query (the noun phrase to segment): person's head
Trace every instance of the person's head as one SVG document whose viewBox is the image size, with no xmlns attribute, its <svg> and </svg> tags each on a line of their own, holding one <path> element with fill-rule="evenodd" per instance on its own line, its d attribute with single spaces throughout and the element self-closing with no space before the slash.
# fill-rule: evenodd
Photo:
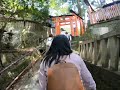
<svg viewBox="0 0 120 90">
<path fill-rule="evenodd" d="M 61 31 L 65 31 L 62 27 L 61 30 Z"/>
<path fill-rule="evenodd" d="M 45 59 L 44 58 L 45 65 L 46 65 L 50 66 L 53 61 L 55 61 L 55 63 L 59 63 L 60 59 L 59 61 L 60 57 L 63 57 L 65 55 L 70 55 L 72 52 L 68 38 L 64 35 L 59 35 L 55 37 L 54 38 L 50 47 L 50 48 L 46 54 Z"/>
<path fill-rule="evenodd" d="M 68 34 L 68 32 L 65 32 L 65 34 Z"/>
<path fill-rule="evenodd" d="M 51 35 L 50 33 L 49 37 L 53 37 L 52 33 Z"/>
</svg>

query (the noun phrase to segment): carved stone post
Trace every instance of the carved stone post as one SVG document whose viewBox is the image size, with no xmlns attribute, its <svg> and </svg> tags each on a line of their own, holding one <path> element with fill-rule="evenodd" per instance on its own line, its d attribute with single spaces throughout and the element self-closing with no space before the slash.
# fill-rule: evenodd
<svg viewBox="0 0 120 90">
<path fill-rule="evenodd" d="M 107 57 L 107 53 L 108 55 L 107 50 L 107 43 L 105 39 L 102 39 L 100 42 L 100 47 L 98 57 L 98 61 L 97 65 L 107 68 L 105 67 L 108 67 L 108 63 L 109 61 Z"/>
<path fill-rule="evenodd" d="M 81 44 L 81 55 L 82 59 L 84 56 L 84 46 L 85 45 Z"/>
<path fill-rule="evenodd" d="M 97 65 L 98 59 L 97 61 L 98 53 L 98 49 L 99 51 L 97 39 L 95 42 L 94 40 L 94 45 L 93 58 L 93 62 L 92 63 L 96 65 Z"/>
<path fill-rule="evenodd" d="M 89 57 L 90 62 L 92 62 L 92 41 L 89 45 L 89 51 L 88 49 L 89 54 L 88 59 Z"/>
<path fill-rule="evenodd" d="M 85 43 L 84 45 L 84 59 L 86 59 L 87 55 L 87 48 L 86 50 L 87 45 Z"/>
<path fill-rule="evenodd" d="M 108 40 L 109 45 L 108 43 L 109 55 L 110 59 L 109 64 L 109 68 L 110 70 L 114 70 L 114 71 L 118 70 L 119 56 L 119 48 L 118 50 L 119 46 L 119 39 L 116 37 L 110 37 Z"/>
<path fill-rule="evenodd" d="M 83 56 L 84 60 L 86 56 L 86 46 L 87 45 L 83 44 Z"/>
<path fill-rule="evenodd" d="M 88 62 L 89 58 L 89 46 L 87 42 L 86 44 L 86 57 L 85 57 L 87 60 Z"/>
</svg>

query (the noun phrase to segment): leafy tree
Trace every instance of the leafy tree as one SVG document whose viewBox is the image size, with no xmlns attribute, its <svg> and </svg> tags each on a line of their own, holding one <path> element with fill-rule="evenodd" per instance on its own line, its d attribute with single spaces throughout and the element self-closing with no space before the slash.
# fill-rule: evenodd
<svg viewBox="0 0 120 90">
<path fill-rule="evenodd" d="M 1 15 L 10 17 L 19 18 L 32 20 L 39 21 L 47 19 L 45 18 L 48 17 L 48 5 L 45 0 L 3 0 L 1 1 L 0 2 L 0 14 L 3 14 Z"/>
<path fill-rule="evenodd" d="M 51 15 L 51 11 L 53 15 L 53 11 L 56 16 L 62 15 L 69 14 L 69 9 L 70 5 L 63 0 L 49 0 L 49 6 L 50 13 Z"/>
<path fill-rule="evenodd" d="M 70 1 L 66 0 L 49 0 L 49 6 L 52 13 L 53 15 L 53 11 L 57 17 L 57 15 L 61 15 L 70 14 L 69 10 L 75 7 L 78 9 L 78 13 L 77 11 L 74 11 L 80 15 L 80 16 L 84 17 L 85 15 L 86 10 L 86 6 L 84 2 L 84 0 L 68 0 Z"/>
<path fill-rule="evenodd" d="M 1 24 L 0 31 L 0 46 L 2 46 L 2 44 L 1 40 L 3 39 L 4 30 L 8 22 L 7 20 L 12 19 L 10 18 L 14 19 L 18 19 L 29 20 L 36 21 L 40 23 L 41 23 L 45 22 L 48 16 L 49 16 L 48 7 L 49 9 L 48 4 L 46 0 L 0 0 L 0 19 L 4 19 L 2 23 L 4 24 L 2 26 Z M 3 66 L 2 61 L 0 56 L 0 62 L 1 66 Z M 31 36 L 33 36 L 32 34 Z M 0 49 L 1 50 L 2 47 Z M 6 19 L 7 18 L 9 19 Z"/>
</svg>

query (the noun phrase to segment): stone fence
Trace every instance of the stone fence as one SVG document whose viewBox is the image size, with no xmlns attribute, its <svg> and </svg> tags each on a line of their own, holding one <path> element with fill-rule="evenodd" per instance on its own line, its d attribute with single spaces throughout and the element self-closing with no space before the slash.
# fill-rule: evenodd
<svg viewBox="0 0 120 90">
<path fill-rule="evenodd" d="M 81 41 L 79 44 L 79 52 L 81 56 L 84 60 L 93 64 L 97 66 L 100 66 L 107 69 L 114 71 L 120 71 L 120 63 L 119 65 L 120 61 L 120 30 L 114 30 L 110 32 L 100 36 L 101 37 L 97 37 L 95 40 L 87 41 Z"/>
</svg>

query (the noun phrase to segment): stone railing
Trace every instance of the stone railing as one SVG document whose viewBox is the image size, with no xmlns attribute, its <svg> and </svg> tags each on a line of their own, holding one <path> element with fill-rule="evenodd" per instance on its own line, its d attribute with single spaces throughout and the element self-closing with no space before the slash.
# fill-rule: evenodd
<svg viewBox="0 0 120 90">
<path fill-rule="evenodd" d="M 116 30 L 112 31 L 103 35 L 102 35 L 94 40 L 88 41 L 83 41 L 79 43 L 79 52 L 82 58 L 87 61 L 95 65 L 100 66 L 104 68 L 106 68 L 110 70 L 116 71 L 120 70 L 120 64 L 119 66 L 120 58 L 120 30 Z"/>
</svg>

